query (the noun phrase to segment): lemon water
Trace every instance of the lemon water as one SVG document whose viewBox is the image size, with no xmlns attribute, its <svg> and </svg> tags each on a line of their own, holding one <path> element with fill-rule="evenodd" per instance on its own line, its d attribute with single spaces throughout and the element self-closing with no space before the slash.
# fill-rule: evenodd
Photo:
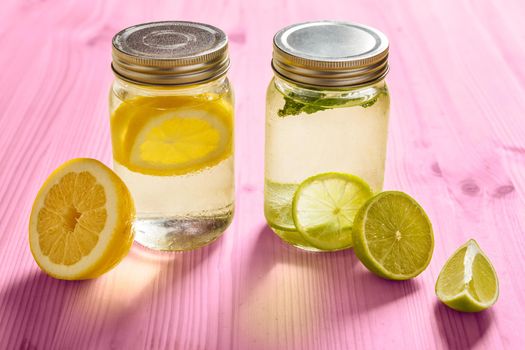
<svg viewBox="0 0 525 350">
<path fill-rule="evenodd" d="M 272 80 L 268 90 L 266 123 L 265 216 L 270 227 L 284 240 L 298 247 L 309 250 L 318 250 L 303 239 L 301 234 L 296 230 L 291 213 L 292 200 L 298 185 L 308 177 L 325 172 L 339 172 L 357 175 L 368 183 L 374 192 L 381 191 L 383 183 L 387 135 L 389 103 L 388 93 L 384 83 L 373 87 L 359 96 L 342 101 L 336 105 L 322 107 L 312 113 L 312 108 L 296 111 L 291 115 L 283 115 L 286 111 L 286 93 L 280 92 Z M 289 106 L 295 106 L 291 100 Z"/>
<path fill-rule="evenodd" d="M 218 237 L 228 226 L 231 222 L 233 214 L 234 191 L 231 182 L 233 178 L 233 156 L 230 157 L 216 165 L 198 172 L 177 176 L 161 176 L 149 175 L 131 171 L 126 167 L 115 161 L 114 168 L 127 185 L 135 201 L 137 216 L 134 226 L 136 241 L 148 247 L 160 250 L 187 250 L 203 246 Z"/>
<path fill-rule="evenodd" d="M 121 102 L 111 116 L 114 169 L 127 185 L 134 199 L 137 213 L 134 224 L 135 240 L 144 246 L 159 250 L 189 250 L 203 246 L 220 236 L 230 223 L 233 215 L 234 190 L 233 183 L 233 107 L 229 99 L 212 92 L 193 96 L 140 96 Z"/>
</svg>

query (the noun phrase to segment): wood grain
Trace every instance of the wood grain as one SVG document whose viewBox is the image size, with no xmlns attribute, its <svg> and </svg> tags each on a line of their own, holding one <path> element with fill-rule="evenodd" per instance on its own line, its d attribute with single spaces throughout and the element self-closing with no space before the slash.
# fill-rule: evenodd
<svg viewBox="0 0 525 350">
<path fill-rule="evenodd" d="M 230 1 L 27 1 L 3 0 L 0 4 L 0 199 L 0 349 L 23 349 L 397 349 L 519 349 L 525 342 L 525 229 L 525 48 L 524 1 L 510 0 L 503 2 L 460 0 L 407 1 L 305 0 Z M 229 73 L 236 91 L 237 213 L 231 227 L 220 241 L 201 250 L 182 254 L 155 255 L 136 247 L 118 268 L 97 280 L 73 283 L 54 280 L 41 273 L 29 253 L 27 238 L 28 217 L 34 196 L 48 174 L 69 157 L 93 157 L 110 164 L 111 158 L 107 104 L 108 89 L 112 79 L 110 68 L 110 39 L 117 30 L 136 23 L 164 19 L 180 19 L 207 22 L 223 28 L 230 37 L 233 67 Z M 272 75 L 270 67 L 272 33 L 292 22 L 324 18 L 350 20 L 381 28 L 391 39 L 391 70 L 388 79 L 392 97 L 386 188 L 404 190 L 419 200 L 433 221 L 437 238 L 434 256 L 429 268 L 416 280 L 391 283 L 375 277 L 362 267 L 352 251 L 324 254 L 305 253 L 282 244 L 265 225 L 262 206 L 265 88 Z M 458 314 L 437 303 L 433 285 L 447 257 L 470 237 L 475 238 L 493 262 L 500 278 L 500 299 L 492 309 L 478 314 Z"/>
</svg>

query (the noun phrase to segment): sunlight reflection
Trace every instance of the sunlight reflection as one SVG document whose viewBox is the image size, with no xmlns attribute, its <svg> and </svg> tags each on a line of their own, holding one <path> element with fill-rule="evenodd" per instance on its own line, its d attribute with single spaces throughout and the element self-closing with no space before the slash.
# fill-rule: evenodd
<svg viewBox="0 0 525 350">
<path fill-rule="evenodd" d="M 280 263 L 273 266 L 256 284 L 253 289 L 245 291 L 246 295 L 245 300 L 241 305 L 240 316 L 241 348 L 250 344 L 264 344 L 270 348 L 280 343 L 285 339 L 301 343 L 297 330 L 301 329 L 301 335 L 307 334 L 312 326 L 312 312 L 315 308 L 316 297 L 310 291 L 302 289 L 301 286 L 310 285 L 310 279 L 315 278 L 315 273 L 306 266 Z"/>
<path fill-rule="evenodd" d="M 105 283 L 104 289 L 110 289 L 111 293 L 104 293 L 102 300 L 103 304 L 107 304 L 108 312 L 118 311 L 125 307 L 132 306 L 136 301 L 140 297 L 148 290 L 158 277 L 162 268 L 176 257 L 172 254 L 167 254 L 151 252 L 135 244 L 134 244 L 129 254 L 113 271 L 108 274 L 108 279 Z"/>
</svg>

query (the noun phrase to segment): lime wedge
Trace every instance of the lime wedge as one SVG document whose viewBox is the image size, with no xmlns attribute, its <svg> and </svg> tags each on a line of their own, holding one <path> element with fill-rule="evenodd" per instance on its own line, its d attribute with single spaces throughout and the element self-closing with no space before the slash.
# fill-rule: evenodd
<svg viewBox="0 0 525 350">
<path fill-rule="evenodd" d="M 435 289 L 438 297 L 444 304 L 456 310 L 464 312 L 475 312 L 483 310 L 493 305 L 496 301 L 499 294 L 498 279 L 495 270 L 487 257 L 481 250 L 476 241 L 471 239 L 457 250 L 448 260 L 438 276 Z"/>
<path fill-rule="evenodd" d="M 397 280 L 404 280 L 412 278 L 420 274 L 428 265 L 432 257 L 434 242 L 432 227 L 430 221 L 422 208 L 415 200 L 405 193 L 394 191 L 386 191 L 375 196 L 365 203 L 356 216 L 354 223 L 353 237 L 355 253 L 362 263 L 371 271 L 383 278 Z"/>
<path fill-rule="evenodd" d="M 356 176 L 340 173 L 325 173 L 308 178 L 300 184 L 294 196 L 292 206 L 292 217 L 297 229 L 309 243 L 322 250 L 337 250 L 352 247 L 352 226 L 355 214 L 366 200 L 372 196 L 372 191 L 366 182 Z"/>
</svg>

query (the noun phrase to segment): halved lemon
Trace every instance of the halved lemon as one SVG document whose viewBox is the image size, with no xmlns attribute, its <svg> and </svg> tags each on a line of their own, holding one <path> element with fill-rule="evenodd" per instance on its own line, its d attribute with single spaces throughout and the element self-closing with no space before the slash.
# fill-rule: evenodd
<svg viewBox="0 0 525 350">
<path fill-rule="evenodd" d="M 38 193 L 32 208 L 29 227 L 29 241 L 32 254 L 39 267 L 49 275 L 58 279 L 73 280 L 95 278 L 108 271 L 122 260 L 127 254 L 133 242 L 132 222 L 135 212 L 131 195 L 124 183 L 112 170 L 97 160 L 84 158 L 69 160 L 56 169 L 48 178 Z"/>
<path fill-rule="evenodd" d="M 174 175 L 182 175 L 215 165 L 232 154 L 233 134 L 233 113 L 231 105 L 226 101 L 216 95 L 207 94 L 202 96 L 191 97 L 185 96 L 172 96 L 138 97 L 122 103 L 112 116 L 112 135 L 115 160 L 133 171 L 151 175 L 167 176 Z"/>
</svg>

